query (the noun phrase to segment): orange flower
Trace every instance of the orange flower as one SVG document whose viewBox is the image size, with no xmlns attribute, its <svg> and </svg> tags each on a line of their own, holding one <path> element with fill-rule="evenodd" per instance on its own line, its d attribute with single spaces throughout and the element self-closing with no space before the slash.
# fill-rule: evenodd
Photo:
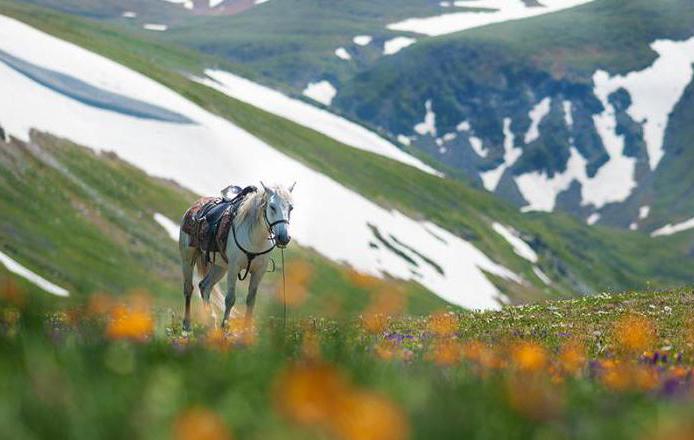
<svg viewBox="0 0 694 440">
<path fill-rule="evenodd" d="M 229 350 L 231 347 L 231 341 L 226 336 L 223 330 L 218 328 L 211 328 L 207 333 L 205 337 L 205 343 L 207 347 L 223 352 Z"/>
<path fill-rule="evenodd" d="M 509 379 L 507 383 L 507 397 L 509 405 L 516 411 L 522 415 L 530 419 L 540 421 L 548 420 L 557 417 L 563 408 L 564 401 L 562 389 L 545 381 L 540 376 L 514 376 Z"/>
<path fill-rule="evenodd" d="M 405 306 L 405 298 L 402 293 L 397 289 L 392 289 L 384 288 L 376 292 L 370 304 L 365 311 L 362 319 L 362 323 L 367 331 L 373 333 L 378 333 L 383 331 L 387 324 L 389 317 L 401 313 Z"/>
<path fill-rule="evenodd" d="M 572 342 L 561 348 L 559 355 L 559 363 L 563 371 L 568 374 L 574 375 L 580 372 L 586 363 L 586 355 L 584 345 L 574 342 Z"/>
<path fill-rule="evenodd" d="M 175 440 L 230 440 L 233 438 L 227 427 L 221 418 L 215 413 L 207 409 L 199 407 L 189 409 L 178 415 L 174 423 L 173 430 Z"/>
<path fill-rule="evenodd" d="M 478 341 L 472 341 L 465 344 L 462 351 L 463 356 L 466 360 L 477 363 L 481 367 L 488 369 L 501 367 L 501 361 L 492 349 Z"/>
<path fill-rule="evenodd" d="M 142 291 L 136 291 L 129 295 L 128 304 L 120 304 L 111 308 L 110 313 L 110 319 L 106 328 L 106 336 L 112 340 L 127 339 L 141 342 L 146 340 L 152 335 L 154 327 L 154 321 L 150 312 L 150 306 L 151 300 L 147 294 Z"/>
<path fill-rule="evenodd" d="M 454 340 L 447 339 L 435 343 L 430 354 L 430 358 L 437 364 L 441 366 L 450 366 L 459 363 L 463 354 L 463 348 L 461 344 Z"/>
<path fill-rule="evenodd" d="M 358 391 L 347 394 L 340 399 L 334 419 L 330 422 L 332 429 L 341 437 L 346 440 L 401 440 L 408 437 L 409 429 L 407 418 L 400 408 L 384 397 L 370 392 Z"/>
<path fill-rule="evenodd" d="M 648 319 L 639 315 L 626 315 L 616 322 L 613 329 L 613 336 L 618 349 L 625 351 L 644 351 L 650 348 L 654 344 L 656 337 L 656 329 L 653 323 Z"/>
<path fill-rule="evenodd" d="M 224 330 L 227 332 L 226 336 L 230 338 L 233 343 L 249 346 L 255 344 L 257 336 L 255 326 L 253 325 L 253 321 L 239 316 L 236 317 L 232 316 L 227 322 Z"/>
<path fill-rule="evenodd" d="M 536 372 L 542 369 L 546 366 L 548 358 L 546 350 L 541 346 L 532 342 L 521 342 L 512 348 L 512 359 L 516 367 L 520 370 L 526 372 Z"/>
<path fill-rule="evenodd" d="M 306 425 L 327 424 L 335 410 L 337 396 L 344 395 L 349 392 L 349 386 L 344 377 L 335 369 L 328 365 L 320 363 L 311 363 L 291 366 L 279 375 L 274 388 L 275 404 L 280 413 L 295 423 Z"/>
<path fill-rule="evenodd" d="M 454 334 L 458 328 L 458 318 L 453 313 L 443 312 L 439 312 L 429 316 L 427 323 L 428 330 L 436 335 L 441 337 L 450 336 Z"/>
</svg>

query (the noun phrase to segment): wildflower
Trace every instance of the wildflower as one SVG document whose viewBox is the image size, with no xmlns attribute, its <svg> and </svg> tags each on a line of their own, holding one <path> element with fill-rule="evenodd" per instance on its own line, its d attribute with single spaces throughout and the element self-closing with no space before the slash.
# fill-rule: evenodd
<svg viewBox="0 0 694 440">
<path fill-rule="evenodd" d="M 236 316 L 232 316 L 226 323 L 225 329 L 227 337 L 231 338 L 231 341 L 237 344 L 249 346 L 254 344 L 257 336 L 255 327 L 252 320 L 244 317 Z"/>
<path fill-rule="evenodd" d="M 210 348 L 223 352 L 229 350 L 231 346 L 231 340 L 226 337 L 225 333 L 222 329 L 216 328 L 211 328 L 207 333 L 205 337 L 205 345 Z"/>
<path fill-rule="evenodd" d="M 341 437 L 346 440 L 401 440 L 408 437 L 409 428 L 406 416 L 399 407 L 385 397 L 371 392 L 359 391 L 350 393 L 339 400 L 338 409 L 331 424 L 332 429 Z"/>
<path fill-rule="evenodd" d="M 573 342 L 562 347 L 559 354 L 559 363 L 563 371 L 568 374 L 574 375 L 581 371 L 586 362 L 586 356 L 585 349 L 580 343 Z"/>
<path fill-rule="evenodd" d="M 429 316 L 427 323 L 428 330 L 434 334 L 440 337 L 450 336 L 454 334 L 458 328 L 458 319 L 453 313 L 439 312 Z"/>
<path fill-rule="evenodd" d="M 373 333 L 379 333 L 383 331 L 387 324 L 389 316 L 395 315 L 401 313 L 405 306 L 405 300 L 403 294 L 396 289 L 383 288 L 376 293 L 371 302 L 365 311 L 362 319 L 362 323 L 367 331 Z"/>
<path fill-rule="evenodd" d="M 127 339 L 141 342 L 147 339 L 153 334 L 154 322 L 150 312 L 150 304 L 151 300 L 147 294 L 141 291 L 136 291 L 129 295 L 127 304 L 120 304 L 113 307 L 110 312 L 110 318 L 106 330 L 106 336 L 111 339 L 117 340 L 122 339 Z"/>
<path fill-rule="evenodd" d="M 512 359 L 515 366 L 520 370 L 524 372 L 536 372 L 544 368 L 547 363 L 547 354 L 545 349 L 536 343 L 528 342 L 521 342 L 512 348 Z"/>
<path fill-rule="evenodd" d="M 472 341 L 465 344 L 462 349 L 462 354 L 465 359 L 476 363 L 485 369 L 498 368 L 501 366 L 501 361 L 492 349 L 478 341 Z"/>
<path fill-rule="evenodd" d="M 463 354 L 463 347 L 458 341 L 446 339 L 448 340 L 442 340 L 435 343 L 430 354 L 430 358 L 437 364 L 441 366 L 450 366 L 459 363 Z"/>
<path fill-rule="evenodd" d="M 230 440 L 233 438 L 227 427 L 223 421 L 217 414 L 210 410 L 200 407 L 195 407 L 189 409 L 178 415 L 175 420 L 173 428 L 174 438 L 177 440 Z"/>
<path fill-rule="evenodd" d="M 533 377 L 513 375 L 507 380 L 506 389 L 507 400 L 511 408 L 520 414 L 532 420 L 541 421 L 549 420 L 557 417 L 562 410 L 564 405 L 564 399 L 562 389 L 545 381 L 539 376 L 531 376 Z"/>
<path fill-rule="evenodd" d="M 647 318 L 637 315 L 628 315 L 623 317 L 615 323 L 613 330 L 613 336 L 618 349 L 625 351 L 635 352 L 647 350 L 654 344 L 656 333 L 655 325 Z"/>
<path fill-rule="evenodd" d="M 334 368 L 326 364 L 318 363 L 293 365 L 280 374 L 274 388 L 275 404 L 280 413 L 293 422 L 303 425 L 327 425 L 335 412 L 336 398 L 349 392 L 349 387 L 345 378 Z"/>
</svg>

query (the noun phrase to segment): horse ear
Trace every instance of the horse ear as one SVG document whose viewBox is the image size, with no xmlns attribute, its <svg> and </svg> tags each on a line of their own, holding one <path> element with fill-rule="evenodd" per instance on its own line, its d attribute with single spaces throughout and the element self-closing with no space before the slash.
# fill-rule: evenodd
<svg viewBox="0 0 694 440">
<path fill-rule="evenodd" d="M 270 193 L 272 192 L 261 180 L 260 182 L 263 188 L 266 192 Z"/>
<path fill-rule="evenodd" d="M 296 183 L 296 180 L 289 188 L 289 192 L 292 193 L 295 187 Z"/>
</svg>

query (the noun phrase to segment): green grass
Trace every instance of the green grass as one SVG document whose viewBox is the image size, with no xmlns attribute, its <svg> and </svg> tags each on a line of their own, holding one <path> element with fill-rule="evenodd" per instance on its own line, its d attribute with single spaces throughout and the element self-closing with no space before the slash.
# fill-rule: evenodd
<svg viewBox="0 0 694 440">
<path fill-rule="evenodd" d="M 0 389 L 4 390 L 0 412 L 0 434 L 5 438 L 164 438 L 181 433 L 181 414 L 192 408 L 205 409 L 238 439 L 332 438 L 331 432 L 345 432 L 344 426 L 360 427 L 358 437 L 343 436 L 337 438 L 404 438 L 385 435 L 404 425 L 411 438 L 614 438 L 673 438 L 675 429 L 690 437 L 694 402 L 692 371 L 694 351 L 694 293 L 690 290 L 622 294 L 507 308 L 500 312 L 437 315 L 430 317 L 392 316 L 373 333 L 360 320 L 344 323 L 318 318 L 289 321 L 285 333 L 279 320 L 262 320 L 257 324 L 258 336 L 251 342 L 232 332 L 223 339 L 198 326 L 193 334 L 183 338 L 167 311 L 154 309 L 154 334 L 140 342 L 104 336 L 112 319 L 105 315 L 92 316 L 79 300 L 59 304 L 31 288 L 8 297 L 6 282 L 0 290 Z M 194 417 L 190 429 L 199 433 L 203 421 Z M 297 423 L 307 411 L 314 415 L 307 424 Z M 623 325 L 631 319 L 643 325 L 639 329 Z M 563 354 L 575 351 L 578 357 L 571 361 Z"/>
<path fill-rule="evenodd" d="M 674 237 L 653 240 L 643 234 L 589 227 L 567 216 L 538 214 L 521 215 L 515 209 L 487 193 L 473 189 L 458 181 L 440 179 L 380 156 L 352 149 L 318 133 L 230 98 L 189 80 L 177 73 L 181 69 L 199 71 L 206 62 L 192 53 L 184 53 L 164 45 L 132 37 L 101 25 L 3 0 L 0 4 L 0 12 L 19 18 L 30 24 L 118 61 L 155 79 L 205 108 L 226 118 L 269 144 L 385 207 L 398 209 L 415 218 L 426 218 L 468 240 L 492 258 L 526 277 L 533 284 L 524 286 L 505 284 L 497 279 L 499 286 L 515 300 L 536 299 L 548 295 L 565 296 L 602 290 L 616 290 L 641 287 L 648 283 L 657 288 L 691 283 L 691 257 L 686 257 L 681 242 Z M 492 220 L 502 221 L 529 235 L 540 254 L 540 267 L 556 283 L 546 289 L 532 273 L 530 265 L 516 256 L 508 244 L 489 228 Z M 185 59 L 185 64 L 169 67 Z"/>
</svg>

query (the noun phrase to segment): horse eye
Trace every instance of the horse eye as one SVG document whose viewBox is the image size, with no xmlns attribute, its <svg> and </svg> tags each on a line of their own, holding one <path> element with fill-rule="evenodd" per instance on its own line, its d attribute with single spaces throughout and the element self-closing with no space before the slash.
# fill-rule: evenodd
<svg viewBox="0 0 694 440">
<path fill-rule="evenodd" d="M 276 208 L 275 206 L 271 206 L 271 210 L 273 213 L 276 212 Z"/>
</svg>

